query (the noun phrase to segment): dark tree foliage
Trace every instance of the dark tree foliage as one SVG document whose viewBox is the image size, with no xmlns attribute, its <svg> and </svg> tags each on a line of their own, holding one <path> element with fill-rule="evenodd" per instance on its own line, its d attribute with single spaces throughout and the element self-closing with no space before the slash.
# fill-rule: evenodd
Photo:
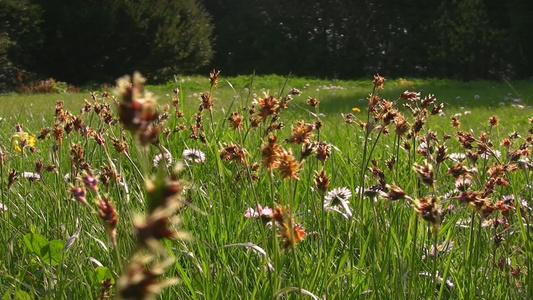
<svg viewBox="0 0 533 300">
<path fill-rule="evenodd" d="M 292 72 L 298 75 L 307 75 L 352 78 L 379 72 L 394 76 L 421 76 L 450 77 L 469 80 L 479 78 L 497 79 L 512 76 L 522 78 L 533 75 L 531 54 L 533 50 L 532 25 L 533 1 L 519 0 L 504 1 L 494 0 L 458 0 L 440 1 L 418 0 L 319 0 L 313 1 L 279 0 L 206 0 L 205 5 L 213 16 L 216 40 L 214 64 L 228 74 L 249 73 L 253 70 L 263 73 L 285 73 Z"/>
<path fill-rule="evenodd" d="M 110 82 L 123 74 L 138 70 L 154 79 L 168 80 L 171 75 L 206 71 L 212 68 L 222 69 L 225 74 L 273 73 L 336 78 L 357 78 L 378 72 L 392 76 L 448 77 L 467 80 L 476 79 L 529 78 L 533 76 L 533 0 L 453 0 L 441 1 L 417 0 L 151 0 L 0 0 L 0 63 L 32 71 L 70 83 L 82 83 L 89 80 Z"/>
<path fill-rule="evenodd" d="M 40 8 L 36 5 L 31 4 L 29 0 L 0 0 L 0 92 L 8 91 L 13 89 L 17 86 L 18 65 L 23 62 L 34 65 L 36 62 L 30 57 L 31 49 L 38 46 L 42 43 L 40 32 L 41 12 Z"/>
<path fill-rule="evenodd" d="M 106 0 L 33 0 L 43 9 L 41 29 L 44 43 L 41 47 L 35 47 L 30 56 L 40 63 L 25 66 L 63 81 L 74 83 L 82 83 L 89 80 L 110 81 L 123 74 L 138 70 L 153 78 L 170 73 L 185 73 L 192 72 L 207 64 L 212 57 L 210 16 L 196 0 L 152 0 L 148 1 Z"/>
</svg>

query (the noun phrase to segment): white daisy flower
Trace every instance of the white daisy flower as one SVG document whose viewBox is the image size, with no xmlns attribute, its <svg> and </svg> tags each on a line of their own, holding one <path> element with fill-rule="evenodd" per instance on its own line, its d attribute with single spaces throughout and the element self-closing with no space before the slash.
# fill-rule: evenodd
<svg viewBox="0 0 533 300">
<path fill-rule="evenodd" d="M 450 160 L 454 161 L 455 162 L 463 161 L 466 157 L 467 156 L 463 153 L 451 153 L 449 156 Z"/>
<path fill-rule="evenodd" d="M 23 172 L 21 175 L 22 178 L 25 178 L 31 181 L 36 180 L 42 179 L 41 178 L 40 174 L 32 172 Z"/>
<path fill-rule="evenodd" d="M 187 162 L 198 163 L 202 163 L 206 161 L 205 155 L 203 152 L 197 149 L 184 149 L 182 155 L 183 159 Z"/>
<path fill-rule="evenodd" d="M 351 191 L 345 187 L 336 188 L 329 192 L 324 198 L 324 208 L 327 210 L 332 210 L 338 212 L 346 218 L 352 217 L 352 213 L 348 205 L 350 199 L 352 195 Z M 340 206 L 344 209 L 345 213 L 343 213 L 335 207 Z"/>
<path fill-rule="evenodd" d="M 169 152 L 165 152 L 163 153 L 159 153 L 153 157 L 153 167 L 156 168 L 158 167 L 162 159 L 166 162 L 166 166 L 169 167 L 171 166 L 172 160 L 171 154 Z"/>
<path fill-rule="evenodd" d="M 493 155 L 498 158 L 502 157 L 501 156 L 501 152 L 498 150 L 492 150 L 493 154 L 488 153 L 484 153 L 480 155 L 483 159 L 487 160 L 492 157 L 493 157 Z"/>
</svg>

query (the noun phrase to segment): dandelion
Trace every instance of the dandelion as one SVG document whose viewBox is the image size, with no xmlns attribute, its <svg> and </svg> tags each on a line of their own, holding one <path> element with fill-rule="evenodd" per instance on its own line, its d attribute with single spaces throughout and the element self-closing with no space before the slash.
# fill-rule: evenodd
<svg viewBox="0 0 533 300">
<path fill-rule="evenodd" d="M 201 163 L 205 162 L 206 158 L 204 153 L 200 150 L 196 149 L 184 149 L 182 153 L 182 155 L 183 159 L 187 162 L 197 163 Z"/>
<path fill-rule="evenodd" d="M 361 110 L 357 107 L 353 107 L 351 110 L 354 112 L 359 113 L 357 112 L 361 112 Z"/>
<path fill-rule="evenodd" d="M 352 214 L 351 210 L 348 205 L 350 199 L 352 195 L 351 191 L 345 187 L 336 188 L 329 192 L 324 198 L 324 209 L 329 210 L 337 211 L 345 217 L 347 218 L 351 218 Z M 345 214 L 336 209 L 337 205 L 343 208 L 345 212 Z"/>
</svg>

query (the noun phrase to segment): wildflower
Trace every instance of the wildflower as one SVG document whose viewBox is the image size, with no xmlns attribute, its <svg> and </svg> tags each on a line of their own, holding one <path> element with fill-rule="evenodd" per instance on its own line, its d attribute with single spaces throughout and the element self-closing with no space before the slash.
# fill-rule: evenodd
<svg viewBox="0 0 533 300">
<path fill-rule="evenodd" d="M 414 170 L 423 182 L 429 186 L 433 186 L 434 182 L 433 167 L 431 164 L 429 164 L 427 160 L 425 160 L 423 165 L 419 165 L 415 163 L 413 167 Z"/>
<path fill-rule="evenodd" d="M 184 239 L 188 238 L 188 234 L 183 232 L 179 232 L 172 229 L 171 225 L 179 223 L 179 216 L 172 216 L 176 207 L 181 203 L 173 202 L 170 207 L 159 206 L 147 216 L 145 220 L 137 217 L 134 221 L 134 225 L 137 238 L 137 243 L 140 245 L 150 247 L 155 250 L 159 249 L 161 247 L 153 241 L 161 240 L 166 238 L 171 239 Z"/>
<path fill-rule="evenodd" d="M 444 145 L 438 145 L 437 147 L 435 161 L 437 165 L 439 165 L 445 161 L 448 157 L 446 153 L 447 149 L 448 148 Z"/>
<path fill-rule="evenodd" d="M 286 150 L 282 149 L 278 155 L 279 160 L 279 164 L 278 169 L 281 174 L 283 179 L 289 178 L 290 179 L 292 178 L 298 180 L 300 179 L 298 173 L 300 169 L 300 166 L 292 154 L 292 149 Z"/>
<path fill-rule="evenodd" d="M 353 107 L 352 110 L 352 111 L 357 113 L 362 111 L 357 107 Z"/>
<path fill-rule="evenodd" d="M 471 185 L 471 179 L 467 176 L 457 177 L 455 184 L 456 189 L 462 192 L 467 190 Z"/>
<path fill-rule="evenodd" d="M 458 117 L 452 116 L 451 119 L 451 123 L 453 127 L 458 128 L 461 126 L 461 122 L 456 118 Z"/>
<path fill-rule="evenodd" d="M 439 103 L 434 105 L 431 111 L 431 115 L 437 115 L 444 116 L 444 112 L 442 110 L 444 106 L 444 103 Z"/>
<path fill-rule="evenodd" d="M 105 196 L 99 200 L 98 205 L 99 210 L 98 215 L 102 220 L 113 245 L 116 246 L 116 227 L 118 223 L 118 215 L 114 207 L 110 201 Z"/>
<path fill-rule="evenodd" d="M 84 204 L 88 204 L 86 197 L 86 191 L 84 187 L 71 186 L 70 191 L 71 194 L 75 200 Z"/>
<path fill-rule="evenodd" d="M 276 223 L 282 239 L 284 243 L 284 248 L 289 248 L 294 249 L 298 242 L 302 241 L 306 235 L 305 228 L 300 225 L 295 223 L 288 209 L 289 208 L 282 208 L 278 206 L 275 209 L 272 216 Z"/>
<path fill-rule="evenodd" d="M 438 202 L 438 197 L 426 197 L 422 198 L 414 200 L 414 208 L 417 213 L 425 220 L 432 224 L 434 229 L 435 229 L 440 225 L 442 217 L 442 211 Z"/>
<path fill-rule="evenodd" d="M 285 141 L 289 143 L 299 144 L 304 143 L 310 143 L 311 139 L 313 136 L 313 130 L 315 129 L 315 125 L 313 124 L 308 124 L 301 120 L 302 121 L 297 121 L 295 125 L 291 127 L 292 135 L 291 137 L 286 139 Z"/>
<path fill-rule="evenodd" d="M 400 97 L 402 99 L 409 100 L 407 101 L 412 101 L 414 102 L 419 100 L 420 98 L 420 92 L 414 92 L 406 90 L 406 91 L 401 94 Z"/>
<path fill-rule="evenodd" d="M 387 184 L 385 185 L 386 191 L 379 191 L 379 195 L 384 198 L 388 199 L 392 201 L 403 199 L 406 199 L 411 200 L 411 198 L 399 187 L 395 185 L 391 185 Z"/>
<path fill-rule="evenodd" d="M 32 172 L 23 172 L 21 175 L 22 178 L 25 178 L 31 181 L 38 180 L 42 179 L 41 178 L 40 174 Z"/>
<path fill-rule="evenodd" d="M 234 161 L 242 163 L 246 165 L 247 165 L 246 158 L 246 153 L 244 149 L 235 144 L 231 144 L 226 146 L 220 150 L 220 158 L 223 160 Z"/>
<path fill-rule="evenodd" d="M 266 96 L 258 101 L 259 107 L 260 105 L 260 110 L 258 113 L 259 117 L 264 121 L 268 116 L 278 114 L 280 106 L 280 101 L 272 96 Z"/>
<path fill-rule="evenodd" d="M 127 268 L 119 279 L 117 284 L 118 286 L 118 293 L 122 299 L 126 300 L 155 299 L 164 287 L 176 284 L 178 280 L 174 278 L 159 281 L 158 278 L 165 273 L 166 268 L 173 262 L 170 259 L 161 263 L 151 263 L 156 257 L 148 256 L 143 258 L 136 258 Z M 148 262 L 153 264 L 149 268 L 144 265 Z"/>
<path fill-rule="evenodd" d="M 328 144 L 324 142 L 318 142 L 316 148 L 316 156 L 318 160 L 324 163 L 326 160 L 326 159 L 330 157 L 331 153 L 331 146 Z"/>
<path fill-rule="evenodd" d="M 11 169 L 8 174 L 8 183 L 7 187 L 9 191 L 10 188 L 18 178 L 18 174 L 16 170 L 15 169 Z"/>
<path fill-rule="evenodd" d="M 450 253 L 453 248 L 454 244 L 454 241 L 447 241 L 443 243 L 436 246 L 434 245 L 431 246 L 431 250 L 428 252 L 428 248 L 424 247 L 424 252 L 428 253 L 426 255 L 425 253 L 422 257 L 423 260 L 427 258 L 428 256 L 433 258 L 436 254 L 441 253 L 446 254 Z"/>
<path fill-rule="evenodd" d="M 421 101 L 420 106 L 425 109 L 426 108 L 430 105 L 434 103 L 437 99 L 436 99 L 435 95 L 431 94 L 429 94 Z"/>
<path fill-rule="evenodd" d="M 158 167 L 162 159 L 163 160 L 165 161 L 165 165 L 169 168 L 172 163 L 172 159 L 171 154 L 167 151 L 165 152 L 156 154 L 153 159 L 153 167 L 156 168 Z"/>
<path fill-rule="evenodd" d="M 265 166 L 269 172 L 278 167 L 279 163 L 279 158 L 278 156 L 281 150 L 282 150 L 280 145 L 276 143 L 277 139 L 276 135 L 270 135 L 267 143 L 265 143 L 261 149 L 261 153 L 263 158 L 263 166 Z"/>
<path fill-rule="evenodd" d="M 344 122 L 347 124 L 351 124 L 355 122 L 354 118 L 356 117 L 351 113 L 347 113 L 349 114 L 343 115 L 344 118 Z"/>
<path fill-rule="evenodd" d="M 211 94 L 209 93 L 203 93 L 200 95 L 201 99 L 201 106 L 203 109 L 207 109 L 210 111 L 212 111 L 213 105 L 213 99 Z"/>
<path fill-rule="evenodd" d="M 326 192 L 328 188 L 330 183 L 330 179 L 329 176 L 327 176 L 324 169 L 323 168 L 320 172 L 316 171 L 315 170 L 314 181 L 315 185 L 320 191 L 324 193 Z"/>
<path fill-rule="evenodd" d="M 494 127 L 498 125 L 498 117 L 496 116 L 493 116 L 489 117 L 489 123 L 491 127 Z"/>
<path fill-rule="evenodd" d="M 186 162 L 201 163 L 205 162 L 206 158 L 205 159 L 205 155 L 201 150 L 195 149 L 184 149 L 182 153 L 183 158 Z"/>
<path fill-rule="evenodd" d="M 407 122 L 406 118 L 402 115 L 401 114 L 397 114 L 397 115 L 393 120 L 396 126 L 395 127 L 395 131 L 398 136 L 401 137 L 408 131 L 409 125 Z"/>
<path fill-rule="evenodd" d="M 313 97 L 309 97 L 307 101 L 307 104 L 312 107 L 317 107 L 319 103 L 319 100 Z"/>
<path fill-rule="evenodd" d="M 259 204 L 257 204 L 257 212 L 254 208 L 250 207 L 247 208 L 244 215 L 245 218 L 260 218 L 264 224 L 268 223 L 273 217 L 273 210 L 267 206 L 263 207 Z"/>
<path fill-rule="evenodd" d="M 449 158 L 449 159 L 455 162 L 463 161 L 466 157 L 467 156 L 463 153 L 452 153 L 448 156 Z"/>
<path fill-rule="evenodd" d="M 119 119 L 123 127 L 139 139 L 142 145 L 157 142 L 157 136 L 160 129 L 153 123 L 158 119 L 158 115 L 155 111 L 155 107 L 156 101 L 152 94 L 148 93 L 141 95 L 142 87 L 146 80 L 138 73 L 134 73 L 133 78 L 129 76 L 125 76 L 117 80 L 117 85 L 116 92 L 123 98 L 119 105 Z"/>
<path fill-rule="evenodd" d="M 87 173 L 88 172 L 84 172 L 84 173 L 82 176 L 82 180 L 84 184 L 87 188 L 96 192 L 98 188 L 97 186 L 98 180 L 91 172 Z"/>
<path fill-rule="evenodd" d="M 220 70 L 213 69 L 212 73 L 211 71 L 209 77 L 211 85 L 211 86 L 216 88 L 218 86 L 217 79 L 220 73 Z M 179 92 L 176 88 L 177 92 L 175 92 L 176 95 L 178 91 Z"/>
<path fill-rule="evenodd" d="M 242 124 L 243 118 L 243 116 L 237 111 L 233 111 L 235 112 L 232 112 L 228 118 L 228 119 L 230 122 L 230 128 L 233 129 L 239 129 L 239 130 L 243 128 L 243 122 Z"/>
<path fill-rule="evenodd" d="M 124 137 L 123 136 L 122 140 L 115 138 L 111 138 L 112 143 L 115 150 L 116 151 L 121 154 L 126 154 L 128 150 L 129 145 L 128 144 Z"/>
<path fill-rule="evenodd" d="M 290 95 L 300 95 L 301 93 L 302 92 L 298 89 L 293 87 L 289 92 Z"/>
<path fill-rule="evenodd" d="M 377 75 L 374 75 L 373 83 L 375 88 L 379 88 L 383 89 L 383 84 L 386 80 L 386 78 L 379 75 L 380 74 L 375 74 Z"/>
<path fill-rule="evenodd" d="M 13 150 L 19 153 L 21 153 L 25 147 L 33 147 L 35 144 L 35 137 L 34 135 L 30 135 L 26 132 L 22 131 L 18 131 L 12 135 L 11 142 Z"/>
<path fill-rule="evenodd" d="M 350 199 L 352 195 L 351 191 L 345 187 L 341 188 L 336 188 L 329 192 L 324 198 L 324 208 L 327 210 L 333 210 L 339 212 L 347 218 L 352 218 L 352 213 L 348 205 Z M 340 206 L 345 210 L 345 214 L 340 212 L 334 207 Z"/>
</svg>

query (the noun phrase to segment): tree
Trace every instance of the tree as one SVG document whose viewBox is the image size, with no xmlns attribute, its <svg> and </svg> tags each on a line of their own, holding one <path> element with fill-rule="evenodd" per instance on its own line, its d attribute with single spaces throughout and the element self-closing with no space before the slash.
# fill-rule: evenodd
<svg viewBox="0 0 533 300">
<path fill-rule="evenodd" d="M 212 29 L 210 17 L 199 2 L 195 0 L 158 0 L 138 1 L 116 0 L 34 0 L 43 10 L 42 30 L 44 42 L 42 46 L 35 49 L 30 56 L 40 63 L 28 67 L 60 80 L 73 83 L 82 83 L 89 80 L 102 81 L 110 81 L 121 75 L 137 70 L 145 74 L 153 79 L 178 72 L 183 73 L 192 72 L 208 63 L 212 55 L 212 50 L 210 40 Z"/>
</svg>

